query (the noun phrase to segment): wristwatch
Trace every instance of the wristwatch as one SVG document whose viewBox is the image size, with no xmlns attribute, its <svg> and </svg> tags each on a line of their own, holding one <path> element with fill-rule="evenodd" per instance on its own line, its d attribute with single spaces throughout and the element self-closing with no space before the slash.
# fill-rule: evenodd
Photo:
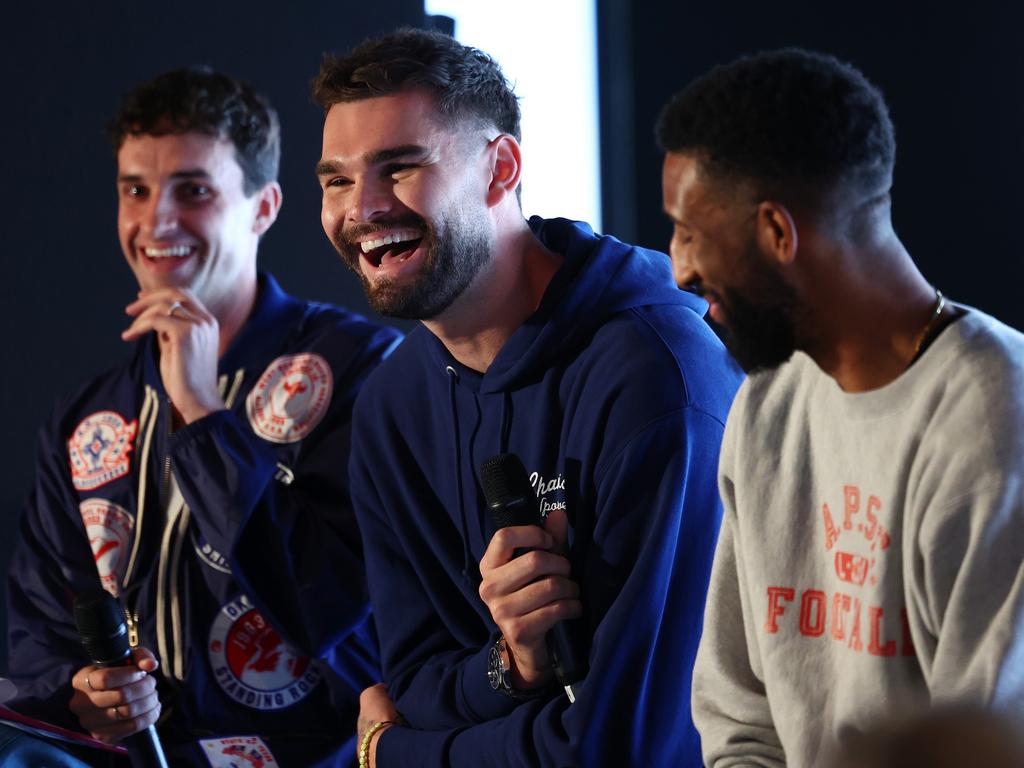
<svg viewBox="0 0 1024 768">
<path fill-rule="evenodd" d="M 513 688 L 511 678 L 511 661 L 505 637 L 501 636 L 490 648 L 488 656 L 488 680 L 493 689 L 505 695 L 518 699 L 533 699 L 548 694 L 549 686 L 535 690 L 521 691 Z"/>
<path fill-rule="evenodd" d="M 501 636 L 490 648 L 488 658 L 488 679 L 492 689 L 513 697 L 515 692 L 511 685 L 511 662 L 505 638 Z"/>
</svg>

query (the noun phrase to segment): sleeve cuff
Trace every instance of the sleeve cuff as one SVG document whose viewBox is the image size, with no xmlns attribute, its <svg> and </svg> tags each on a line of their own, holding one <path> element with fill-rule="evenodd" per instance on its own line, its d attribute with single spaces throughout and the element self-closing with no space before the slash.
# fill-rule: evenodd
<svg viewBox="0 0 1024 768">
<path fill-rule="evenodd" d="M 379 738 L 376 747 L 376 764 L 381 768 L 448 768 L 449 763 L 447 757 L 450 745 L 458 731 L 423 731 L 401 726 L 392 726 L 384 731 Z"/>
<path fill-rule="evenodd" d="M 170 445 L 172 449 L 193 442 L 203 435 L 217 430 L 227 425 L 236 430 L 240 427 L 236 416 L 230 409 L 221 409 L 210 413 L 205 416 L 175 430 L 170 436 Z"/>
<path fill-rule="evenodd" d="M 461 685 L 461 694 L 468 710 L 474 713 L 478 722 L 484 722 L 503 717 L 511 713 L 522 702 L 492 688 L 488 679 L 488 658 L 493 639 L 483 649 L 467 660 L 462 672 Z"/>
</svg>

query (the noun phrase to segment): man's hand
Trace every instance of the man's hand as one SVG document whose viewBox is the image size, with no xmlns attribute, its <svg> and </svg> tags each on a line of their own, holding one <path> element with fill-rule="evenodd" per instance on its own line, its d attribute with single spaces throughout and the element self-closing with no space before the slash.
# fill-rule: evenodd
<svg viewBox="0 0 1024 768">
<path fill-rule="evenodd" d="M 78 670 L 72 677 L 73 694 L 69 706 L 84 728 L 97 740 L 113 744 L 154 724 L 159 717 L 161 706 L 157 696 L 155 679 L 148 674 L 156 669 L 158 664 L 153 654 L 145 648 L 138 648 L 133 651 L 134 664 L 130 666 L 102 668 L 91 665 Z"/>
<path fill-rule="evenodd" d="M 543 687 L 549 683 L 553 674 L 545 640 L 546 633 L 559 621 L 576 618 L 582 614 L 578 585 L 569 577 L 571 569 L 567 558 L 550 550 L 564 543 L 565 527 L 560 521 L 549 521 L 552 533 L 533 525 L 502 528 L 495 533 L 480 563 L 482 580 L 479 593 L 504 637 L 510 654 L 513 688 L 524 691 Z M 513 560 L 513 552 L 519 548 L 532 550 Z"/>
<path fill-rule="evenodd" d="M 219 326 L 216 319 L 190 291 L 180 288 L 162 288 L 140 292 L 138 299 L 126 307 L 126 313 L 136 318 L 122 334 L 123 340 L 132 341 L 151 331 L 155 332 L 159 341 L 161 378 L 173 405 L 186 424 L 225 407 L 217 386 L 217 365 L 219 349 Z"/>
<path fill-rule="evenodd" d="M 380 683 L 365 689 L 360 696 L 360 710 L 357 721 L 357 733 L 356 748 L 358 757 L 363 738 L 367 732 L 375 723 L 389 721 L 393 723 L 401 722 L 402 718 L 389 697 L 386 684 Z M 391 726 L 389 725 L 377 730 L 371 740 L 369 747 L 369 768 L 375 768 L 376 764 L 375 750 L 381 733 Z"/>
</svg>

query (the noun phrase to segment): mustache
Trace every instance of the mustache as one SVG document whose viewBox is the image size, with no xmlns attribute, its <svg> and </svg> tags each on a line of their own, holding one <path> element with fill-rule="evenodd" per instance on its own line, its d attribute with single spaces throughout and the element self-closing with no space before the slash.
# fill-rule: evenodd
<svg viewBox="0 0 1024 768">
<path fill-rule="evenodd" d="M 708 301 L 715 301 L 724 305 L 723 297 L 715 291 L 708 289 L 700 280 L 694 280 L 682 286 L 682 290 L 696 295 Z"/>
</svg>

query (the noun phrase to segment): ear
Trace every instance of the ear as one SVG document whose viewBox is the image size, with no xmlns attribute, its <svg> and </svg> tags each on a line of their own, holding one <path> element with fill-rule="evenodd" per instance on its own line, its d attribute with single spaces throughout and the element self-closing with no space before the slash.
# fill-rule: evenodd
<svg viewBox="0 0 1024 768">
<path fill-rule="evenodd" d="M 764 201 L 758 204 L 757 219 L 757 237 L 761 250 L 773 258 L 781 265 L 791 264 L 796 258 L 798 247 L 798 233 L 795 220 L 788 208 L 780 203 L 769 201 Z"/>
<path fill-rule="evenodd" d="M 269 182 L 256 193 L 257 201 L 256 214 L 253 225 L 253 232 L 260 236 L 264 234 L 276 220 L 282 203 L 282 191 L 280 185 L 276 182 Z"/>
<path fill-rule="evenodd" d="M 521 162 L 521 151 L 518 141 L 512 136 L 508 134 L 500 134 L 488 143 L 488 151 L 490 179 L 487 189 L 486 203 L 490 207 L 494 207 L 509 195 L 514 195 L 515 191 L 519 184 L 522 169 Z"/>
</svg>

